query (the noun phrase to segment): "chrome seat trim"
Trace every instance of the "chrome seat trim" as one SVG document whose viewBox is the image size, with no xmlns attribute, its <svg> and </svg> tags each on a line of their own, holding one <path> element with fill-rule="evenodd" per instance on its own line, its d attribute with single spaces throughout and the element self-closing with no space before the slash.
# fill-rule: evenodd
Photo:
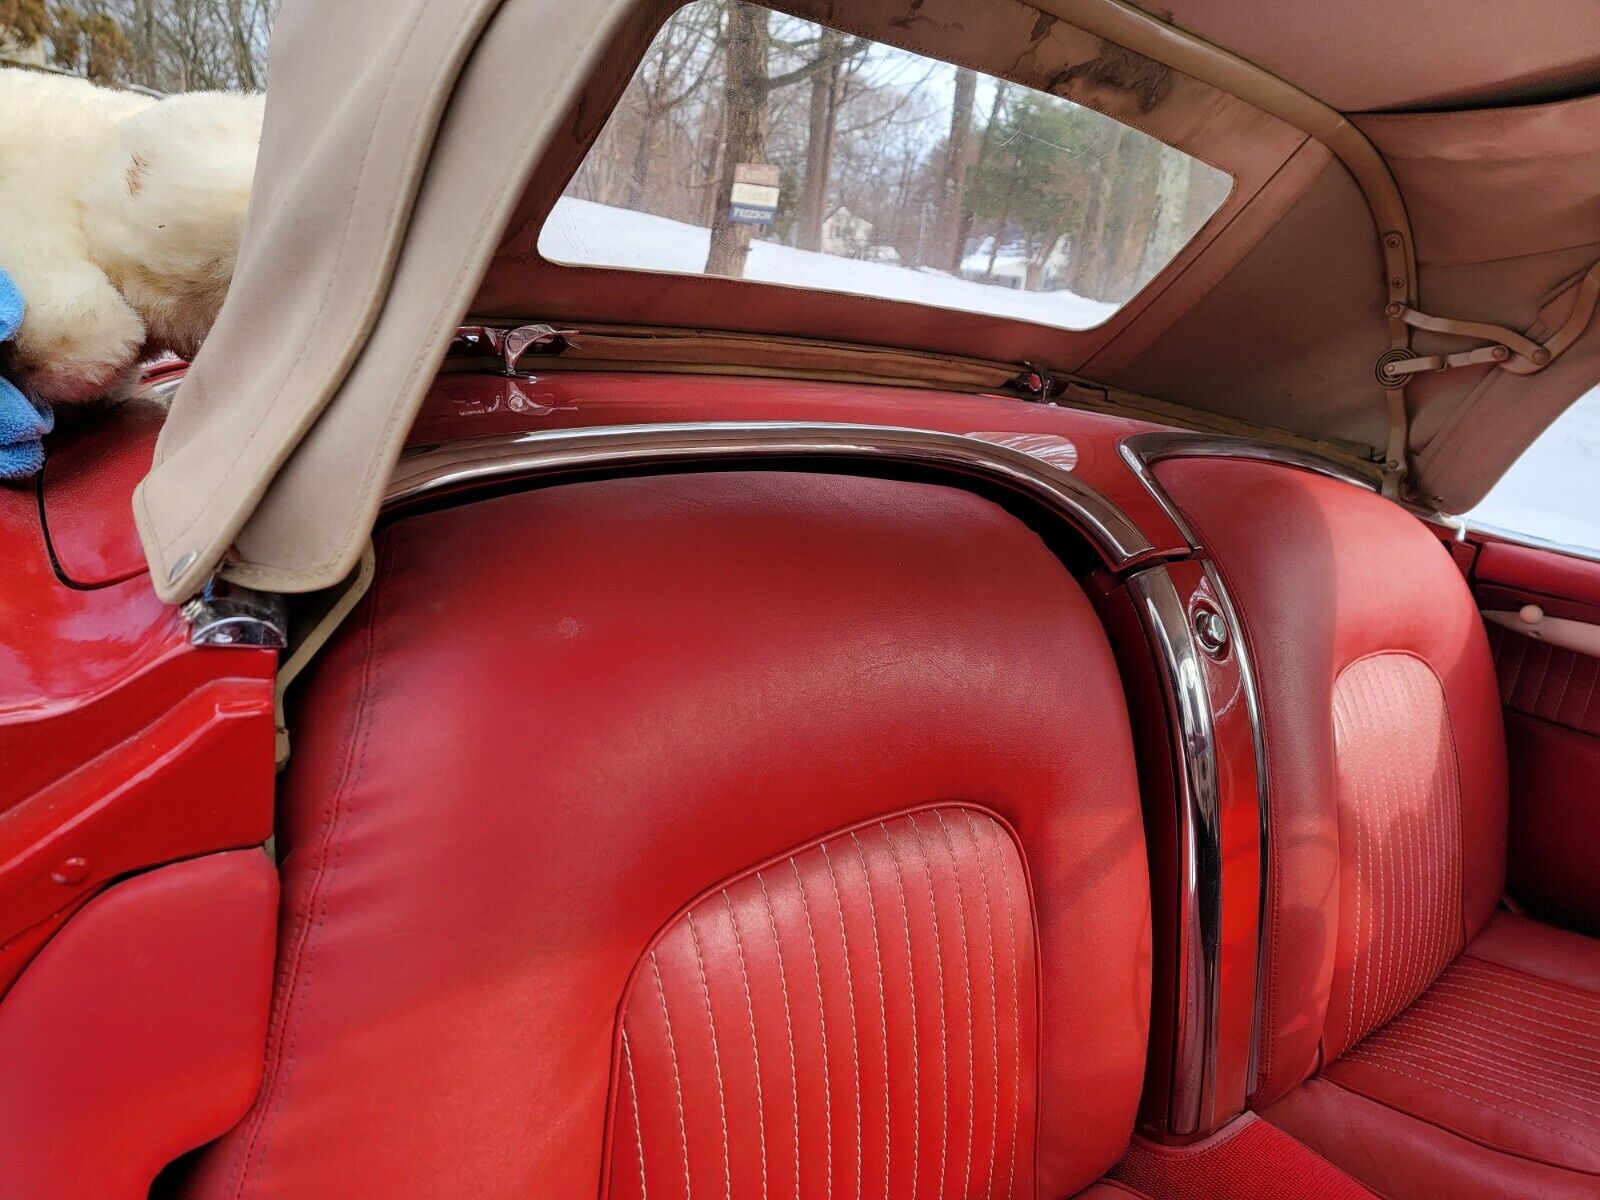
<svg viewBox="0 0 1600 1200">
<path fill-rule="evenodd" d="M 1162 459 L 1191 456 L 1247 458 L 1309 471 L 1376 492 L 1382 490 L 1379 481 L 1362 477 L 1316 455 L 1241 438 L 1179 432 L 1155 432 L 1128 436 L 1120 445 L 1121 455 L 1196 552 L 1202 549 L 1201 540 L 1149 467 Z M 1219 601 L 1238 663 L 1254 744 L 1259 822 L 1258 922 L 1254 1014 L 1248 1069 L 1247 1098 L 1252 1097 L 1259 1087 L 1260 1027 L 1267 973 L 1267 927 L 1270 872 L 1271 809 L 1262 707 L 1251 648 L 1237 609 L 1220 569 L 1208 558 L 1202 560 L 1205 573 Z"/>
<path fill-rule="evenodd" d="M 469 439 L 416 448 L 401 457 L 385 495 L 385 507 L 498 480 L 626 467 L 818 457 L 868 460 L 935 467 L 1003 484 L 1067 517 L 1089 537 L 1109 566 L 1118 570 L 1154 552 L 1154 545 L 1115 504 L 1075 475 L 1023 451 L 970 436 L 911 428 L 838 423 L 708 422 L 599 427 L 535 432 Z"/>
<path fill-rule="evenodd" d="M 1180 770 L 1175 773 L 1177 792 L 1178 934 L 1172 1088 L 1169 1101 L 1168 1133 L 1181 1138 L 1196 1134 L 1211 1122 L 1215 1102 L 1221 978 L 1219 958 L 1222 932 L 1220 794 L 1214 718 L 1201 659 L 1188 614 L 1166 567 L 1157 565 L 1130 576 L 1126 587 L 1157 652 L 1170 726 L 1176 738 Z"/>
</svg>

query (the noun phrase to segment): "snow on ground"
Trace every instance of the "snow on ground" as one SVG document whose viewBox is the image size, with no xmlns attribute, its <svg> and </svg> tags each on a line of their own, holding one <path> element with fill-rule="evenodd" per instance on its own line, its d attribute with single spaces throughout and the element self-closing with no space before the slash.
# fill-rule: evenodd
<svg viewBox="0 0 1600 1200">
<path fill-rule="evenodd" d="M 1067 329 L 1088 329 L 1103 322 L 1119 305 L 1087 299 L 1067 291 L 1028 292 L 961 279 L 936 271 L 844 258 L 758 240 L 752 242 L 744 278 L 760 281 L 915 302 L 950 309 L 1012 317 Z M 546 258 L 563 263 L 702 274 L 708 251 L 709 231 L 693 224 L 564 196 L 555 207 L 540 236 L 539 251 Z"/>
<path fill-rule="evenodd" d="M 1538 438 L 1466 518 L 1471 524 L 1600 553 L 1600 386 L 1582 396 Z"/>
<path fill-rule="evenodd" d="M 965 274 L 989 274 L 1020 279 L 1025 278 L 1028 264 L 1027 258 L 1013 247 L 1003 245 L 994 258 L 991 271 L 990 251 L 993 238 L 983 238 L 973 252 L 965 256 L 961 263 L 961 271 Z"/>
</svg>

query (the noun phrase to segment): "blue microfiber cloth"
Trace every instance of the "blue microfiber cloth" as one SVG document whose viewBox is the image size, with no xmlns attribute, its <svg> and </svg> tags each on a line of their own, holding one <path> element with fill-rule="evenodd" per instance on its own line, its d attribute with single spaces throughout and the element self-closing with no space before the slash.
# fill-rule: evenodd
<svg viewBox="0 0 1600 1200">
<path fill-rule="evenodd" d="M 53 429 L 53 413 L 47 404 L 35 403 L 9 382 L 0 377 L 0 479 L 17 480 L 31 478 L 42 469 L 44 461 L 42 438 Z M 9 275 L 0 268 L 0 342 L 10 341 L 20 328 L 25 310 L 23 298 Z"/>
</svg>

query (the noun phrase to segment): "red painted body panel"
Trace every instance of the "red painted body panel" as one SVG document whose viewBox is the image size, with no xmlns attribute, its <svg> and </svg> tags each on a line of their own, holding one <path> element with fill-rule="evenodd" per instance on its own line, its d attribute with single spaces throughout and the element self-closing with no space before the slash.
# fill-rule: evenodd
<svg viewBox="0 0 1600 1200">
<path fill-rule="evenodd" d="M 155 598 L 142 571 L 131 573 L 137 551 L 128 499 L 147 465 L 159 410 L 135 403 L 116 415 L 63 432 L 52 444 L 50 468 L 41 484 L 0 489 L 0 550 L 9 571 L 0 606 L 0 847 L 0 993 L 70 912 L 119 874 L 189 856 L 261 843 L 271 832 L 273 755 L 272 682 L 276 655 L 267 651 L 194 648 L 178 611 Z M 41 499 L 59 517 L 57 554 L 78 573 L 71 584 L 57 573 L 41 522 Z"/>
<path fill-rule="evenodd" d="M 149 400 L 133 400 L 77 429 L 54 444 L 43 475 L 42 504 L 51 548 L 61 575 L 76 587 L 99 587 L 145 574 L 148 568 L 133 522 L 129 497 L 149 467 L 166 409 Z"/>
<path fill-rule="evenodd" d="M 271 988 L 278 887 L 277 874 L 264 854 L 255 849 L 209 856 L 151 871 L 107 889 L 72 920 L 31 965 L 0 1008 L 0 1161 L 6 1200 L 143 1200 L 156 1173 L 173 1158 L 221 1134 L 243 1114 L 259 1083 Z"/>
</svg>

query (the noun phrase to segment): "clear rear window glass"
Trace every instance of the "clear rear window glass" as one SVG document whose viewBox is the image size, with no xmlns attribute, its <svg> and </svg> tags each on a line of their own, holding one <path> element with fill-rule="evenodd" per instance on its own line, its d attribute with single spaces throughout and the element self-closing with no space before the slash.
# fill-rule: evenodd
<svg viewBox="0 0 1600 1200">
<path fill-rule="evenodd" d="M 1600 387 L 1595 387 L 1575 401 L 1522 455 L 1480 503 L 1464 516 L 1469 526 L 1580 553 L 1589 557 L 1600 556 Z"/>
<path fill-rule="evenodd" d="M 540 233 L 539 253 L 558 263 L 743 278 L 1011 317 L 1072 330 L 1098 326 L 1161 271 L 1219 208 L 1231 187 L 1230 176 L 1109 117 L 1055 96 L 735 0 L 697 0 L 678 11 L 659 32 L 617 107 Z"/>
</svg>

